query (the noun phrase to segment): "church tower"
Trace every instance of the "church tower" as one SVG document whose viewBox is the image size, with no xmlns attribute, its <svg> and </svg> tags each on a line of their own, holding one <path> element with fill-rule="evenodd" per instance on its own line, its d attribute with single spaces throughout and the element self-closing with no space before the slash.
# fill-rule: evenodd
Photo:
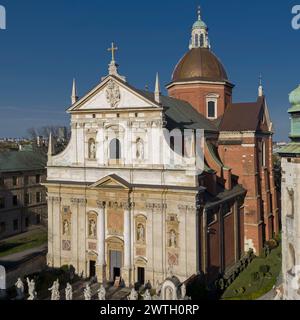
<svg viewBox="0 0 300 320">
<path fill-rule="evenodd" d="M 300 300 L 300 285 L 299 281 L 300 263 L 300 85 L 290 94 L 289 99 L 292 106 L 288 111 L 291 117 L 291 131 L 290 136 L 291 142 L 286 146 L 280 149 L 279 153 L 282 158 L 282 230 L 282 267 L 284 291 L 284 299 L 291 300 Z"/>
<path fill-rule="evenodd" d="M 208 28 L 205 22 L 202 20 L 200 6 L 198 9 L 198 19 L 193 25 L 191 35 L 189 50 L 179 62 L 175 68 L 172 77 L 172 81 L 167 87 L 169 96 L 189 102 L 196 110 L 210 120 L 214 120 L 222 116 L 227 106 L 232 100 L 232 90 L 234 86 L 229 81 L 225 69 L 220 61 L 211 50 L 208 33 Z"/>
</svg>

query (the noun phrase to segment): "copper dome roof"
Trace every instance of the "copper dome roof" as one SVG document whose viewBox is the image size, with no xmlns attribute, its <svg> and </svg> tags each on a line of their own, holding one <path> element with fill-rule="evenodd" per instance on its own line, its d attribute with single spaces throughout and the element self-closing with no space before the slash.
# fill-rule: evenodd
<svg viewBox="0 0 300 320">
<path fill-rule="evenodd" d="M 222 64 L 218 58 L 207 48 L 194 48 L 187 52 L 177 65 L 173 73 L 172 80 L 173 82 L 195 80 L 218 81 L 228 81 L 227 74 Z"/>
</svg>

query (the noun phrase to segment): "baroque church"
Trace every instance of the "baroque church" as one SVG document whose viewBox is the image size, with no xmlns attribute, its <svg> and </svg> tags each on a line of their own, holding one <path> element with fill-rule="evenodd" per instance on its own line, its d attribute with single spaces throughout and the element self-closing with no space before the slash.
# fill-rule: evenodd
<svg viewBox="0 0 300 320">
<path fill-rule="evenodd" d="M 72 104 L 68 111 L 71 116 L 72 135 L 68 146 L 62 153 L 56 154 L 50 137 L 47 168 L 48 216 L 49 239 L 47 260 L 50 267 L 73 265 L 78 273 L 87 277 L 96 276 L 99 282 L 113 281 L 120 276 L 128 286 L 138 282 L 142 284 L 148 281 L 153 285 L 161 283 L 171 274 L 175 276 L 182 282 L 200 273 L 205 274 L 208 279 L 214 279 L 236 265 L 251 248 L 258 255 L 266 242 L 279 232 L 279 216 L 272 164 L 272 140 L 273 130 L 263 89 L 260 84 L 257 100 L 250 103 L 232 103 L 234 85 L 230 82 L 224 67 L 211 49 L 207 26 L 203 21 L 199 9 L 197 21 L 193 24 L 189 50 L 175 67 L 171 81 L 167 86 L 168 96 L 161 95 L 158 75 L 154 92 L 134 88 L 119 72 L 115 57 L 115 45 L 110 49 L 112 56 L 108 73 L 98 85 L 81 98 L 77 97 L 76 83 L 73 83 Z M 178 134 L 175 138 L 165 133 L 173 130 Z M 187 131 L 189 135 L 178 139 L 178 135 Z M 196 164 L 198 156 L 202 159 L 200 166 Z M 197 139 L 197 132 L 201 132 L 201 138 Z M 168 162 L 163 158 L 168 153 Z M 198 148 L 203 157 L 197 153 Z"/>
</svg>

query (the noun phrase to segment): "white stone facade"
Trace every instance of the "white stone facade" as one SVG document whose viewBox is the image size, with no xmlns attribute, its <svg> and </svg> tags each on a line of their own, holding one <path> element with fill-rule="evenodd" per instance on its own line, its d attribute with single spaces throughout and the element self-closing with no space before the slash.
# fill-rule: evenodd
<svg viewBox="0 0 300 320">
<path fill-rule="evenodd" d="M 194 166 L 190 165 L 188 160 L 180 162 L 176 154 L 171 152 L 175 166 L 168 166 L 164 160 L 163 153 L 171 151 L 163 133 L 164 119 L 162 107 L 153 101 L 148 100 L 116 77 L 108 76 L 93 90 L 70 108 L 72 127 L 72 136 L 68 147 L 58 156 L 49 155 L 47 184 L 48 194 L 48 222 L 49 228 L 48 265 L 55 267 L 72 264 L 78 273 L 88 277 L 95 272 L 100 282 L 111 280 L 120 275 L 127 285 L 140 281 L 154 284 L 163 282 L 170 272 L 182 282 L 199 271 L 199 228 L 196 205 L 199 188 Z M 112 156 L 111 144 L 114 139 L 118 139 L 118 155 Z M 193 141 L 189 144 L 192 150 Z"/>
<path fill-rule="evenodd" d="M 282 158 L 282 256 L 283 261 L 282 263 L 282 267 L 284 291 L 284 299 L 291 300 L 300 300 L 300 284 L 298 280 L 300 271 L 300 194 L 300 161 L 296 158 L 288 159 L 290 158 Z"/>
</svg>

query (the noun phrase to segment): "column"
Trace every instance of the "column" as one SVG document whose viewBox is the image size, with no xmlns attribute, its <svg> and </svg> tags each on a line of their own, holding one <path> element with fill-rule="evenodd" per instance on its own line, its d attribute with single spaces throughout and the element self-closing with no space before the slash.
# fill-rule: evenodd
<svg viewBox="0 0 300 320">
<path fill-rule="evenodd" d="M 131 204 L 129 203 L 124 205 L 124 265 L 122 275 L 123 280 L 124 280 L 126 285 L 128 286 L 131 284 L 132 280 L 131 273 L 132 275 L 131 254 L 132 249 L 131 246 Z"/>
<path fill-rule="evenodd" d="M 99 212 L 97 220 L 97 248 L 98 256 L 96 270 L 98 281 L 98 282 L 102 283 L 106 282 L 106 270 L 105 243 L 105 202 L 99 202 L 101 201 L 97 202 L 99 210 Z"/>
<path fill-rule="evenodd" d="M 206 275 L 208 268 L 208 253 L 207 246 L 208 238 L 207 219 L 207 214 L 206 209 L 203 210 L 202 223 L 202 270 Z"/>
</svg>

